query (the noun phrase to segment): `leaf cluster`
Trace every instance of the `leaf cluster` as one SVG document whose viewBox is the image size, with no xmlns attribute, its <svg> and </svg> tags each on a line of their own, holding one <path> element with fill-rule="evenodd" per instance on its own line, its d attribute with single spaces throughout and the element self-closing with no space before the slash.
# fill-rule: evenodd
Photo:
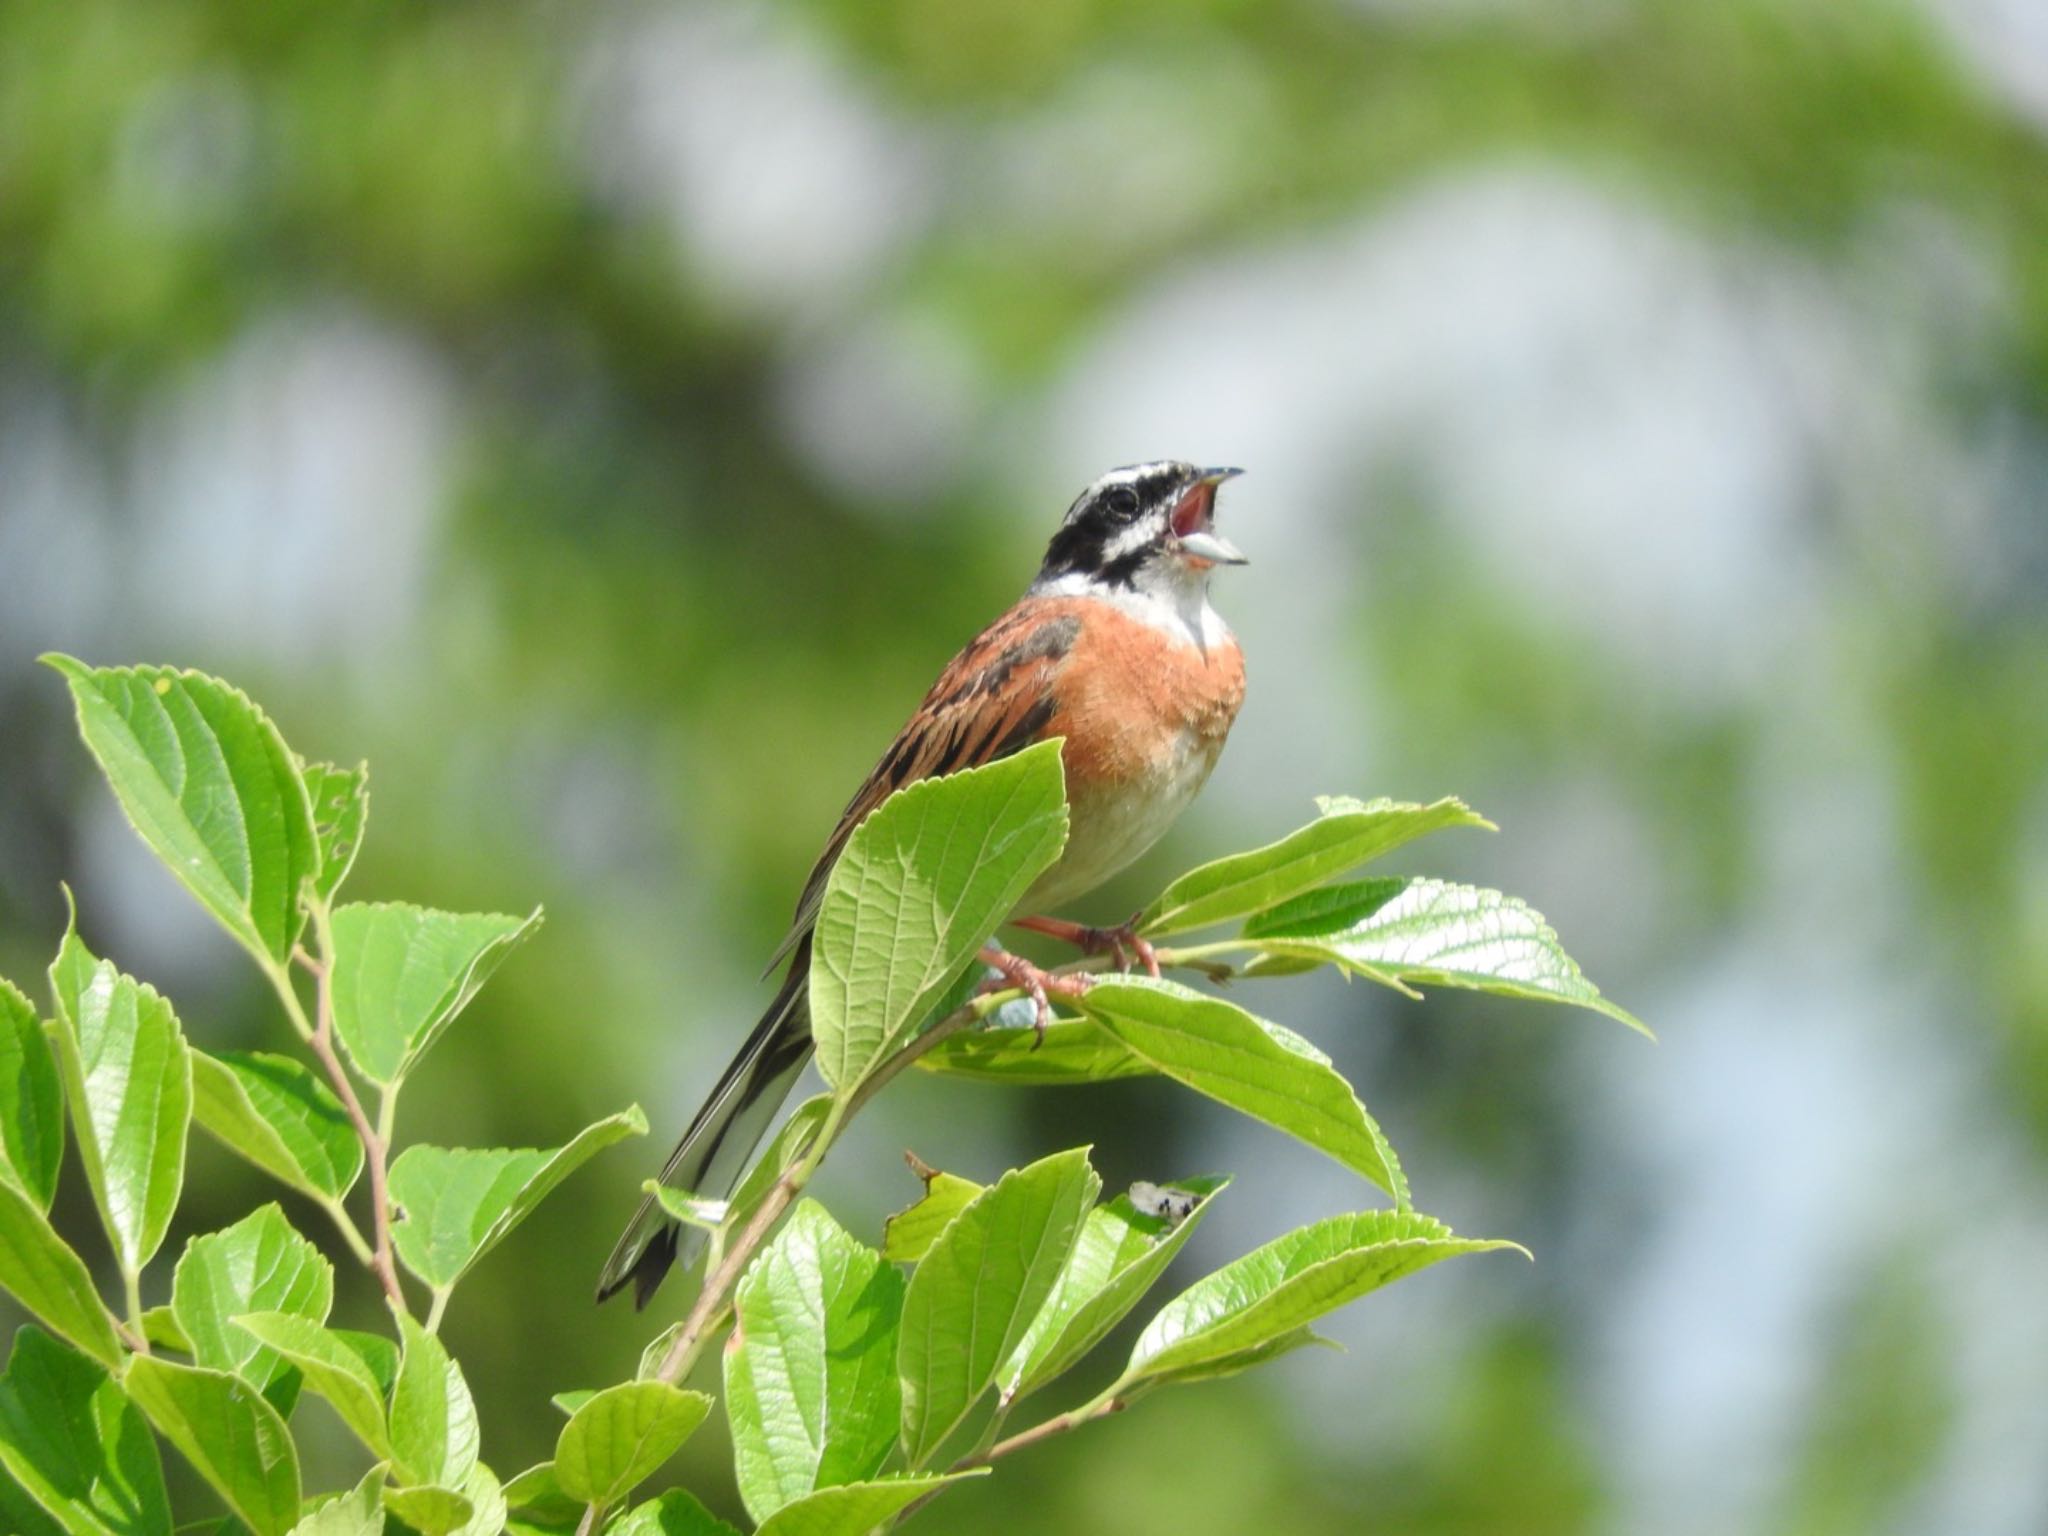
<svg viewBox="0 0 2048 1536">
<path fill-rule="evenodd" d="M 714 1396 L 684 1385 L 707 1346 L 724 1337 L 721 1392 L 745 1509 L 773 1536 L 849 1536 L 894 1524 L 951 1484 L 1166 1387 L 1234 1374 L 1317 1340 L 1313 1324 L 1332 1310 L 1442 1259 L 1514 1245 L 1462 1238 L 1415 1209 L 1394 1147 L 1327 1056 L 1286 1026 L 1177 980 L 1103 974 L 1099 956 L 1066 965 L 1066 1014 L 1042 1032 L 1000 1025 L 1011 991 L 977 962 L 993 931 L 1065 845 L 1067 815 L 1058 742 L 896 793 L 856 830 L 826 883 L 808 985 L 825 1091 L 798 1107 L 733 1192 L 657 1190 L 669 1214 L 710 1230 L 707 1270 L 689 1314 L 649 1344 L 632 1379 L 556 1398 L 566 1415 L 552 1458 L 507 1480 L 483 1460 L 477 1405 L 437 1330 L 461 1280 L 586 1160 L 647 1124 L 632 1106 L 545 1150 L 399 1145 L 399 1096 L 421 1060 L 541 919 L 336 900 L 369 825 L 367 771 L 303 761 L 250 699 L 215 678 L 166 668 L 96 668 L 55 656 L 86 742 L 136 831 L 267 977 L 299 1053 L 210 1051 L 188 1039 L 171 1002 L 87 949 L 74 914 L 48 973 L 49 1015 L 0 979 L 0 1284 L 32 1313 L 0 1376 L 0 1516 L 30 1536 L 171 1529 L 159 1445 L 171 1446 L 217 1494 L 230 1525 L 263 1536 L 364 1536 L 398 1526 L 429 1536 L 730 1532 L 686 1491 L 639 1492 L 714 1410 Z M 907 1068 L 1023 1085 L 1158 1075 L 1263 1122 L 1357 1173 L 1392 1202 L 1292 1230 L 1202 1277 L 1150 1314 L 1109 1385 L 1087 1400 L 1018 1427 L 1021 1415 L 1130 1319 L 1194 1237 L 1229 1178 L 1211 1174 L 1105 1194 L 1085 1147 L 1057 1152 L 985 1182 L 924 1168 L 925 1194 L 866 1244 L 803 1191 L 853 1116 Z M 1586 981 L 1538 914 L 1501 893 L 1419 879 L 1345 880 L 1357 867 L 1429 832 L 1486 823 L 1459 803 L 1324 800 L 1315 819 L 1276 843 L 1196 868 L 1167 886 L 1138 920 L 1163 967 L 1218 979 L 1285 975 L 1322 965 L 1407 993 L 1435 984 L 1576 1004 L 1641 1027 Z M 171 1264 L 169 1305 L 145 1308 L 141 1294 L 181 1196 L 192 1125 L 324 1212 L 336 1243 L 381 1286 L 392 1326 L 380 1334 L 331 1326 L 334 1262 L 273 1203 L 187 1243 Z M 341 1491 L 306 1489 L 291 1424 L 304 1394 L 322 1397 L 362 1446 L 361 1480 Z M 85 1257 L 49 1219 L 68 1141 L 75 1149 L 122 1293 L 103 1298 Z"/>
</svg>

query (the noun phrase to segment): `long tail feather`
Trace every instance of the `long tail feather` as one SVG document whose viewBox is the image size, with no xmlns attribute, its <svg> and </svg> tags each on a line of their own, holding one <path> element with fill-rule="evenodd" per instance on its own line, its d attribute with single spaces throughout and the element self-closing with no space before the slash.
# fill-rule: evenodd
<svg viewBox="0 0 2048 1536">
<path fill-rule="evenodd" d="M 730 1193 L 813 1050 L 807 1006 L 808 938 L 798 946 L 780 990 L 691 1122 L 658 1176 L 662 1184 L 716 1200 Z M 604 1266 L 596 1292 L 600 1303 L 632 1282 L 637 1307 L 643 1309 L 673 1264 L 692 1261 L 705 1238 L 696 1228 L 686 1231 L 663 1213 L 652 1194 L 646 1194 Z"/>
</svg>

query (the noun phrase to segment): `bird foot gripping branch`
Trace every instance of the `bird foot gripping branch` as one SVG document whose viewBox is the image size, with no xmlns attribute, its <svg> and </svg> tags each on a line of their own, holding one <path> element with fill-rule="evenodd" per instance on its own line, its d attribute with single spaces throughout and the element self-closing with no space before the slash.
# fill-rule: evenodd
<svg viewBox="0 0 2048 1536">
<path fill-rule="evenodd" d="M 1014 987 L 1023 990 L 1033 1003 L 1035 1011 L 1033 1028 L 1040 1044 L 1053 1018 L 1049 997 L 1053 995 L 1078 999 L 1093 983 L 1093 978 L 1083 974 L 1065 974 L 1046 970 L 1025 958 L 991 945 L 982 950 L 979 959 L 998 974 L 985 981 L 979 990 L 985 992 Z"/>
</svg>

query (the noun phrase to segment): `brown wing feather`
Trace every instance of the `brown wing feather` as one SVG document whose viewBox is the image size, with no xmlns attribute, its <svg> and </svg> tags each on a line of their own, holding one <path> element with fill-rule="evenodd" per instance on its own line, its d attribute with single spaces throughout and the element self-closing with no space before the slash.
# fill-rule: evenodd
<svg viewBox="0 0 2048 1536">
<path fill-rule="evenodd" d="M 829 874 L 856 826 L 887 797 L 910 783 L 999 760 L 1040 739 L 1054 712 L 1052 682 L 1078 639 L 1083 621 L 1069 600 L 1025 599 L 980 633 L 948 664 L 877 765 L 850 800 L 807 879 L 789 931 L 769 965 L 771 972 L 812 929 Z"/>
</svg>

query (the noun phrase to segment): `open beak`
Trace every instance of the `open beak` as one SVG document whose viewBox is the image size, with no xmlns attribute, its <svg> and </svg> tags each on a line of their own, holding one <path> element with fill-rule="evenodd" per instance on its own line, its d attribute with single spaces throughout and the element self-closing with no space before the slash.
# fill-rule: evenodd
<svg viewBox="0 0 2048 1536">
<path fill-rule="evenodd" d="M 1173 514 L 1173 531 L 1180 553 L 1208 564 L 1248 564 L 1248 557 L 1233 544 L 1216 532 L 1213 526 L 1214 502 L 1218 487 L 1225 481 L 1244 473 L 1240 468 L 1227 467 L 1206 469 L 1184 493 Z"/>
</svg>

